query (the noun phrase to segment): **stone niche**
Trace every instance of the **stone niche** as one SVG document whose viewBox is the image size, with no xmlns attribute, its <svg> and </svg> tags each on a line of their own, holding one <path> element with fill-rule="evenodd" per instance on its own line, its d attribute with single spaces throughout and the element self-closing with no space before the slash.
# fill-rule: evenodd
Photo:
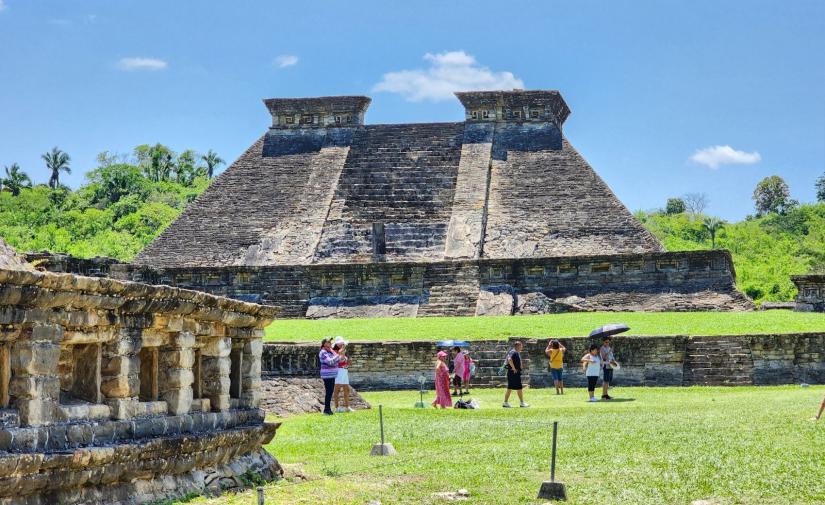
<svg viewBox="0 0 825 505">
<path fill-rule="evenodd" d="M 792 280 L 796 285 L 798 292 L 795 301 L 795 310 L 806 312 L 825 312 L 825 274 L 811 274 L 805 275 L 792 276 Z"/>
<path fill-rule="evenodd" d="M 281 468 L 261 446 L 273 438 L 278 425 L 266 423 L 259 407 L 263 327 L 274 318 L 277 309 L 180 289 L 64 274 L 0 269 L 0 505 L 70 503 L 126 504 L 165 501 L 191 493 L 216 492 L 243 485 L 242 473 L 253 472 L 268 480 L 278 477 Z"/>
</svg>

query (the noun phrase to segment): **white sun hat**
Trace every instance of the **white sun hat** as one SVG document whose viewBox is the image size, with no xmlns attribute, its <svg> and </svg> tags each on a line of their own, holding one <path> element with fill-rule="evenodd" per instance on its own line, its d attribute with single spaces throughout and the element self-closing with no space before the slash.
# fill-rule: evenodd
<svg viewBox="0 0 825 505">
<path fill-rule="evenodd" d="M 347 341 L 341 336 L 336 336 L 334 339 L 334 345 L 347 345 Z"/>
</svg>

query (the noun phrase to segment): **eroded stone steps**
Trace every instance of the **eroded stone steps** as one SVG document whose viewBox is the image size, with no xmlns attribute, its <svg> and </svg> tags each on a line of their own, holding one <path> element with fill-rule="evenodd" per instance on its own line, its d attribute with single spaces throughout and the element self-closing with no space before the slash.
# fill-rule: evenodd
<svg viewBox="0 0 825 505">
<path fill-rule="evenodd" d="M 745 385 L 753 383 L 753 360 L 750 348 L 746 340 L 742 339 L 732 341 L 728 339 L 724 340 L 712 338 L 693 338 L 688 341 L 684 369 L 684 382 L 688 385 Z"/>
</svg>

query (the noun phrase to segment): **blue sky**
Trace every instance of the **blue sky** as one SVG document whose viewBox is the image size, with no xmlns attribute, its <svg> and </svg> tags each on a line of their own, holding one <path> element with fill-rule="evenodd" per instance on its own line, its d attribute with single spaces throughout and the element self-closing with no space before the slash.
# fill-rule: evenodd
<svg viewBox="0 0 825 505">
<path fill-rule="evenodd" d="M 72 156 L 74 173 L 64 182 L 77 187 L 99 151 L 129 152 L 136 144 L 162 142 L 176 149 L 217 150 L 226 160 L 233 160 L 267 128 L 269 119 L 261 98 L 365 93 L 374 99 L 367 115 L 368 123 L 460 121 L 462 108 L 449 94 L 455 86 L 511 86 L 560 90 L 573 111 L 565 126 L 565 133 L 631 210 L 661 207 L 667 197 L 705 191 L 711 200 L 708 211 L 734 221 L 752 212 L 751 192 L 758 180 L 777 173 L 789 182 L 793 196 L 802 201 L 814 200 L 814 182 L 825 170 L 825 1 L 577 1 L 289 2 L 0 0 L 0 166 L 17 162 L 40 183 L 48 179 L 39 155 L 56 144 Z"/>
</svg>

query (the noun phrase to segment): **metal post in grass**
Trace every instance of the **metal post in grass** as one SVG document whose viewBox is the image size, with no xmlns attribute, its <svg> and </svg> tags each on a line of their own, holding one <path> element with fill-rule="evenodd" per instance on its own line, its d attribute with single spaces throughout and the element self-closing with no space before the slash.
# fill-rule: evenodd
<svg viewBox="0 0 825 505">
<path fill-rule="evenodd" d="M 380 443 L 374 444 L 371 450 L 371 456 L 387 456 L 397 454 L 391 443 L 386 443 L 385 440 L 384 424 L 383 419 L 383 408 L 382 404 L 379 404 L 379 414 L 380 436 Z"/>
<path fill-rule="evenodd" d="M 563 483 L 555 481 L 556 452 L 557 452 L 557 440 L 558 422 L 554 420 L 553 425 L 552 445 L 551 462 L 551 477 L 550 481 L 544 481 L 541 485 L 538 495 L 538 499 L 559 500 L 566 500 L 567 497 L 565 485 Z"/>
<path fill-rule="evenodd" d="M 420 386 L 419 390 L 420 394 L 420 401 L 415 404 L 415 408 L 426 408 L 424 403 L 423 400 L 424 386 L 426 381 L 426 378 L 423 375 L 419 376 L 418 381 Z"/>
<path fill-rule="evenodd" d="M 264 492 L 264 487 L 260 486 L 258 488 L 257 486 L 257 491 L 258 505 L 265 505 Z"/>
</svg>

